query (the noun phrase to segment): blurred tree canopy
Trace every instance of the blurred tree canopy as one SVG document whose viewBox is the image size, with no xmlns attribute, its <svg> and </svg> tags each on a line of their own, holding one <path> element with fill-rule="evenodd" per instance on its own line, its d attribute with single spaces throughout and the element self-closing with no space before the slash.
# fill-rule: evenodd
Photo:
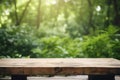
<svg viewBox="0 0 120 80">
<path fill-rule="evenodd" d="M 120 49 L 120 29 L 119 31 L 120 25 L 120 1 L 118 0 L 0 0 L 0 51 L 0 56 L 3 57 L 112 57 L 120 59 L 119 51 Z"/>
</svg>

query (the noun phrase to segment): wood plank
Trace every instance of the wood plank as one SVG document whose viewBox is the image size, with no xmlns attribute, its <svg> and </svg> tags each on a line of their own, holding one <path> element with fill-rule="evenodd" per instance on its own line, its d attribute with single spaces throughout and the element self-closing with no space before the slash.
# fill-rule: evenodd
<svg viewBox="0 0 120 80">
<path fill-rule="evenodd" d="M 0 74 L 9 74 L 7 75 L 15 74 L 22 75 L 20 74 L 29 75 L 76 75 L 80 74 L 95 75 L 104 74 L 102 75 L 109 74 L 113 74 L 113 75 L 115 74 L 120 75 L 120 61 L 112 58 L 40 58 L 42 59 L 36 58 L 38 59 L 34 58 L 30 58 L 32 59 L 0 59 Z"/>
<path fill-rule="evenodd" d="M 85 66 L 92 67 L 119 67 L 120 65 L 120 61 L 112 58 L 42 58 L 40 59 L 36 58 L 38 59 L 34 58 L 29 58 L 27 59 L 0 59 L 0 67 L 87 67 Z"/>
</svg>

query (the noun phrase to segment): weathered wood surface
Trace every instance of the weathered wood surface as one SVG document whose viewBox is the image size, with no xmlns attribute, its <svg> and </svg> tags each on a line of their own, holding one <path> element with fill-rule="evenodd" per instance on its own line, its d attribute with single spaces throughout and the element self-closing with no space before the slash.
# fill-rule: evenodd
<svg viewBox="0 0 120 80">
<path fill-rule="evenodd" d="M 4 74 L 13 75 L 15 74 L 20 75 L 80 75 L 78 74 L 87 75 L 102 75 L 100 74 L 104 75 L 109 74 L 116 75 L 120 75 L 120 61 L 112 58 L 49 58 L 35 59 L 37 58 L 33 59 L 34 58 L 30 59 L 0 59 L 0 74 Z"/>
</svg>

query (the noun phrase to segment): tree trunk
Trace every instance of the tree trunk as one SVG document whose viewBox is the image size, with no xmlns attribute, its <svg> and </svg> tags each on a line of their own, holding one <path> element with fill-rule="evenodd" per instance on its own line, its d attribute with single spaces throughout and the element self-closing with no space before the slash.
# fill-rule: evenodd
<svg viewBox="0 0 120 80">
<path fill-rule="evenodd" d="M 29 0 L 26 5 L 25 8 L 22 13 L 19 20 L 19 24 L 17 25 L 20 25 L 24 17 L 25 13 L 26 12 L 29 5 L 31 1 L 32 0 Z"/>
<path fill-rule="evenodd" d="M 22 13 L 19 19 L 18 17 L 17 8 L 17 4 L 16 0 L 14 0 L 15 13 L 16 23 L 15 24 L 16 26 L 20 25 L 22 21 L 26 11 L 27 11 L 27 9 L 31 1 L 31 0 L 28 1 L 26 6 L 25 7 L 25 8 Z"/>
<path fill-rule="evenodd" d="M 15 11 L 15 21 L 16 19 L 15 25 L 18 25 L 19 23 L 19 21 L 17 11 L 17 1 L 15 0 L 13 0 Z"/>
<path fill-rule="evenodd" d="M 114 8 L 115 16 L 113 20 L 113 24 L 120 27 L 120 19 L 119 6 L 119 0 L 113 0 L 113 4 Z"/>
<path fill-rule="evenodd" d="M 107 14 L 106 12 L 107 20 L 105 22 L 105 26 L 108 27 L 109 26 L 111 22 L 110 18 L 111 12 L 111 8 L 110 7 L 112 3 L 112 0 L 107 0 L 106 5 L 107 3 Z"/>
<path fill-rule="evenodd" d="M 88 6 L 89 12 L 88 10 L 89 14 L 88 24 L 88 28 L 90 26 L 92 29 L 94 33 L 95 29 L 95 28 L 93 24 L 93 5 L 91 1 L 92 0 L 87 0 L 88 2 Z M 89 30 L 90 30 L 90 29 L 89 28 Z"/>
<path fill-rule="evenodd" d="M 37 16 L 37 20 L 36 23 L 37 21 L 36 25 L 37 24 L 36 28 L 37 26 L 37 30 L 40 26 L 41 18 L 41 0 L 38 0 L 38 6 L 37 11 L 38 11 Z"/>
</svg>

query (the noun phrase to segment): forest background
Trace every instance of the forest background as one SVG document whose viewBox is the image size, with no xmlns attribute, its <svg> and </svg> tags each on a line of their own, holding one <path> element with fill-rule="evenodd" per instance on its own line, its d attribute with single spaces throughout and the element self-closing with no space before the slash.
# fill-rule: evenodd
<svg viewBox="0 0 120 80">
<path fill-rule="evenodd" d="M 0 58 L 54 58 L 87 58 L 91 57 L 94 58 L 98 57 L 107 58 L 115 58 L 120 59 L 120 0 L 0 0 Z"/>
</svg>

